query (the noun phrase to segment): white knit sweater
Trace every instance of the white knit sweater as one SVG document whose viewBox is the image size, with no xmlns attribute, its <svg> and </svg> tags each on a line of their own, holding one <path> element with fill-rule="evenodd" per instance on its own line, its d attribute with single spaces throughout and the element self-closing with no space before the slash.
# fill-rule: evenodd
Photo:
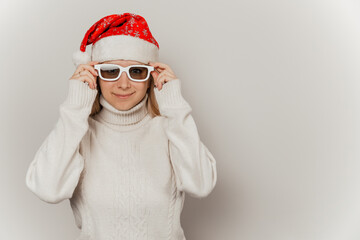
<svg viewBox="0 0 360 240">
<path fill-rule="evenodd" d="M 93 103 L 98 91 L 77 80 L 70 80 L 67 99 L 60 105 L 60 117 L 56 125 L 41 145 L 29 167 L 26 176 L 26 186 L 42 200 L 49 203 L 57 203 L 69 198 L 76 225 L 82 230 L 78 240 L 180 240 L 186 239 L 180 223 L 180 217 L 186 193 L 193 197 L 201 198 L 208 196 L 215 186 L 217 179 L 216 161 L 205 145 L 200 140 L 196 125 L 191 114 L 192 109 L 181 93 L 181 83 L 178 78 L 164 84 L 162 90 L 154 89 L 161 116 L 151 118 L 146 106 L 148 94 L 134 108 L 124 111 L 117 110 L 100 95 L 100 103 L 103 107 L 101 111 L 93 117 L 89 117 Z"/>
</svg>

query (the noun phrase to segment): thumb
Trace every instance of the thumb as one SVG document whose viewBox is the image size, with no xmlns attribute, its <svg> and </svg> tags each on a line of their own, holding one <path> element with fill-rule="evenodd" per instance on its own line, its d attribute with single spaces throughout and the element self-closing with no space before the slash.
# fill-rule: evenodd
<svg viewBox="0 0 360 240">
<path fill-rule="evenodd" d="M 159 73 L 155 71 L 151 72 L 151 73 L 155 81 L 157 80 Z"/>
</svg>

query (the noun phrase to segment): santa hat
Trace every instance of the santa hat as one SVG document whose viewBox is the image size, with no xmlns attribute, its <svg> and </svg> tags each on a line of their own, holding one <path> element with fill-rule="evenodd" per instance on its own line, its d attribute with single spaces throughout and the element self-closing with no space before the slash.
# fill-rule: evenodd
<svg viewBox="0 0 360 240">
<path fill-rule="evenodd" d="M 84 64 L 90 61 L 106 61 L 119 59 L 141 61 L 139 62 L 147 63 L 150 61 L 154 62 L 158 61 L 159 53 L 159 45 L 152 35 L 145 19 L 139 15 L 131 13 L 124 13 L 120 15 L 118 14 L 109 15 L 102 18 L 90 27 L 83 39 L 79 50 L 73 53 L 73 61 L 75 65 Z M 86 46 L 92 44 L 91 56 L 86 50 Z"/>
</svg>

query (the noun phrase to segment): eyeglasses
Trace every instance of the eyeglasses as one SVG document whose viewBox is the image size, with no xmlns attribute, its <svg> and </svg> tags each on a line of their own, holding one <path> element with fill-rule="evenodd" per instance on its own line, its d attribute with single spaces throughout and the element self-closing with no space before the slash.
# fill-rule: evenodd
<svg viewBox="0 0 360 240">
<path fill-rule="evenodd" d="M 129 79 L 136 82 L 142 82 L 146 81 L 149 77 L 151 72 L 155 70 L 153 66 L 141 65 L 130 65 L 126 67 L 123 67 L 119 65 L 115 64 L 98 64 L 93 67 L 98 71 L 99 75 L 103 80 L 108 81 L 115 81 L 120 78 L 121 75 L 123 71 L 125 71 Z"/>
</svg>

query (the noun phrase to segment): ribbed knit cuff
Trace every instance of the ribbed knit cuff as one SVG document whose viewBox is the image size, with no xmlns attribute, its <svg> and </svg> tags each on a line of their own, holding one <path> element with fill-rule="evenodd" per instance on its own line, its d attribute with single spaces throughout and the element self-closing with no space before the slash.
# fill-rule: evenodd
<svg viewBox="0 0 360 240">
<path fill-rule="evenodd" d="M 79 80 L 71 79 L 67 82 L 69 82 L 68 94 L 66 99 L 64 103 L 66 104 L 75 105 L 83 107 L 92 107 L 94 101 L 96 97 L 98 90 L 96 89 L 91 89 L 86 83 Z"/>
<path fill-rule="evenodd" d="M 181 91 L 181 83 L 180 79 L 174 79 L 167 82 L 163 85 L 161 90 L 158 90 L 158 88 L 155 88 L 154 91 L 159 107 L 160 112 L 162 109 L 169 108 L 190 107 L 190 106 L 187 101 L 183 98 Z"/>
</svg>

